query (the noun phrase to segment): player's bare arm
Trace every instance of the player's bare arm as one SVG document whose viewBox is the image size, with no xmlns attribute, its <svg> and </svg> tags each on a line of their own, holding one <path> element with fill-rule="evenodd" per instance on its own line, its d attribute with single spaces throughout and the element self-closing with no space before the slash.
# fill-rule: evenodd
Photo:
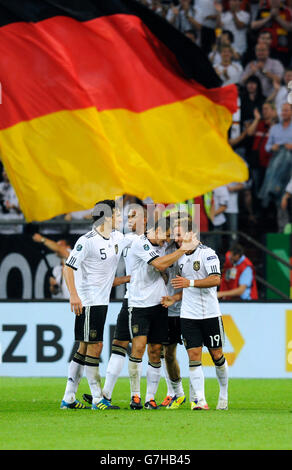
<svg viewBox="0 0 292 470">
<path fill-rule="evenodd" d="M 174 288 L 186 288 L 190 287 L 201 288 L 209 288 L 213 287 L 218 286 L 220 285 L 221 279 L 220 275 L 217 275 L 213 274 L 215 275 L 210 275 L 207 277 L 203 279 L 190 280 L 180 276 L 175 276 L 177 277 L 173 279 L 172 278 L 171 283 Z"/>
<path fill-rule="evenodd" d="M 63 274 L 70 294 L 70 298 L 71 312 L 73 312 L 77 315 L 81 315 L 82 313 L 82 303 L 77 293 L 77 291 L 75 285 L 74 277 L 74 273 L 72 268 L 68 266 L 64 266 Z"/>
<path fill-rule="evenodd" d="M 129 283 L 131 278 L 131 276 L 127 275 L 129 276 L 123 276 L 115 277 L 113 284 L 113 287 L 119 286 L 123 284 Z"/>
<path fill-rule="evenodd" d="M 172 305 L 176 302 L 180 301 L 182 298 L 182 291 L 179 292 L 171 296 L 168 296 L 162 297 L 161 302 L 162 305 L 166 308 L 170 307 Z"/>
<path fill-rule="evenodd" d="M 163 271 L 174 263 L 184 254 L 188 252 L 196 249 L 200 242 L 193 233 L 189 232 L 188 234 L 187 232 L 180 248 L 172 253 L 155 259 L 150 264 L 160 271 Z"/>
</svg>

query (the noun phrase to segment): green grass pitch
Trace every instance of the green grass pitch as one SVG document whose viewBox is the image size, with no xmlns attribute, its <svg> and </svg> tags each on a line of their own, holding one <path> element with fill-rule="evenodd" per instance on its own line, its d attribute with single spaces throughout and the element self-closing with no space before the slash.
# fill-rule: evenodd
<svg viewBox="0 0 292 470">
<path fill-rule="evenodd" d="M 133 411 L 129 407 L 130 392 L 128 378 L 119 378 L 113 396 L 113 403 L 119 405 L 122 409 L 113 411 L 71 410 L 60 410 L 60 404 L 64 391 L 66 379 L 54 378 L 6 378 L 0 377 L 1 398 L 0 403 L 0 450 L 155 450 L 292 450 L 292 381 L 288 379 L 230 379 L 229 390 L 229 411 L 216 411 L 218 388 L 217 379 L 206 379 L 206 398 L 211 409 L 207 411 L 191 411 L 188 401 L 179 410 L 171 411 L 166 409 Z M 157 402 L 164 398 L 166 390 L 165 380 L 161 379 L 157 395 Z M 89 393 L 87 382 L 83 377 L 77 398 L 82 399 L 82 393 Z M 142 383 L 142 392 L 144 397 L 146 385 L 144 377 Z M 184 378 L 184 388 L 188 392 L 188 380 Z"/>
</svg>

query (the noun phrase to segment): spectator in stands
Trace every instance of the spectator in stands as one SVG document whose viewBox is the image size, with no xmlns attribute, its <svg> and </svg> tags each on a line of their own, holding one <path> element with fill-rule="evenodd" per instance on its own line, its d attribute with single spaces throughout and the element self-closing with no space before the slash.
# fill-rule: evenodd
<svg viewBox="0 0 292 470">
<path fill-rule="evenodd" d="M 239 94 L 239 104 L 238 119 L 240 123 L 240 132 L 238 137 L 229 139 L 230 144 L 239 155 L 250 165 L 250 152 L 252 144 L 252 138 L 247 135 L 247 129 L 253 120 L 254 118 L 254 112 L 255 108 L 261 111 L 265 99 L 262 93 L 261 83 L 258 77 L 254 76 L 250 76 L 243 87 L 240 87 Z"/>
<path fill-rule="evenodd" d="M 266 169 L 272 156 L 271 152 L 268 152 L 265 147 L 268 140 L 270 129 L 275 122 L 275 109 L 271 103 L 266 102 L 263 105 L 261 114 L 255 107 L 254 114 L 254 119 L 247 129 L 247 134 L 253 138 L 250 156 L 250 165 L 255 191 L 255 195 L 257 195 L 262 184 L 265 175 Z"/>
<path fill-rule="evenodd" d="M 182 32 L 192 29 L 199 30 L 201 29 L 201 25 L 197 22 L 196 17 L 196 12 L 192 4 L 192 0 L 179 0 L 179 6 L 172 5 L 168 11 L 166 15 L 166 19 L 175 27 Z"/>
<path fill-rule="evenodd" d="M 258 299 L 258 294 L 254 264 L 245 256 L 243 248 L 240 244 L 234 244 L 225 256 L 225 259 L 219 293 L 218 291 L 217 295 L 219 299 L 228 300 L 233 300 L 237 299 L 246 300 L 254 300 Z"/>
<path fill-rule="evenodd" d="M 226 219 L 226 230 L 236 232 L 238 231 L 238 211 L 239 213 L 238 204 L 238 196 L 239 192 L 243 190 L 246 184 L 240 183 L 235 182 L 227 185 L 227 189 L 229 194 L 229 198 L 227 206 L 225 213 Z M 235 232 L 229 239 L 234 242 L 238 238 Z"/>
<path fill-rule="evenodd" d="M 285 189 L 285 192 L 282 198 L 281 203 L 281 209 L 283 212 L 283 229 L 284 233 L 292 233 L 291 229 L 292 219 L 292 175 L 288 184 Z"/>
<path fill-rule="evenodd" d="M 168 9 L 166 5 L 162 4 L 163 3 L 159 0 L 148 0 L 148 4 L 149 8 L 157 14 L 165 18 L 167 14 Z"/>
<path fill-rule="evenodd" d="M 201 40 L 200 44 L 204 52 L 208 55 L 212 48 L 212 45 L 215 43 L 216 39 L 215 29 L 219 26 L 219 16 L 222 11 L 222 6 L 220 1 L 212 0 L 195 0 L 196 20 L 200 26 L 201 32 Z"/>
<path fill-rule="evenodd" d="M 240 91 L 240 97 L 241 119 L 241 128 L 243 129 L 245 124 L 253 121 L 254 117 L 254 110 L 257 109 L 261 113 L 263 103 L 265 102 L 265 98 L 262 91 L 262 87 L 260 79 L 256 75 L 252 75 L 248 77 L 245 83 L 242 87 Z"/>
<path fill-rule="evenodd" d="M 270 51 L 270 53 L 271 57 L 275 58 L 271 49 L 272 39 L 272 33 L 268 30 L 263 30 L 259 32 L 257 38 L 257 43 L 263 43 L 267 45 Z"/>
<path fill-rule="evenodd" d="M 47 248 L 55 253 L 58 257 L 67 259 L 70 253 L 71 249 L 71 245 L 69 241 L 63 239 L 58 241 L 57 242 L 51 239 L 45 237 L 41 234 L 39 233 L 35 233 L 32 238 L 35 242 L 43 245 Z"/>
<path fill-rule="evenodd" d="M 226 45 L 221 47 L 221 61 L 215 68 L 218 75 L 221 79 L 224 85 L 239 83 L 241 75 L 243 70 L 241 64 L 237 62 L 232 61 L 232 54 L 233 54 L 231 46 Z"/>
<path fill-rule="evenodd" d="M 274 84 L 274 90 L 272 94 L 267 98 L 267 102 L 268 101 L 275 104 L 276 109 L 278 117 L 280 118 L 281 114 L 282 106 L 283 104 L 287 103 L 288 97 L 288 85 L 291 80 L 292 82 L 292 67 L 290 67 L 285 70 L 283 82 L 281 83 L 280 84 L 277 80 Z"/>
<path fill-rule="evenodd" d="M 269 137 L 265 147 L 267 152 L 272 152 L 273 154 L 266 171 L 265 177 L 259 194 L 263 207 L 268 207 L 271 202 L 275 204 L 277 209 L 278 227 L 279 232 L 283 230 L 283 225 L 285 222 L 281 208 L 281 200 L 285 191 L 285 189 L 291 177 L 292 171 L 292 108 L 290 104 L 287 103 L 282 106 L 281 122 L 271 127 Z"/>
<path fill-rule="evenodd" d="M 185 34 L 185 36 L 189 38 L 191 41 L 199 46 L 199 37 L 198 32 L 194 29 L 189 29 L 191 30 L 186 30 L 184 34 Z"/>
<path fill-rule="evenodd" d="M 225 213 L 228 205 L 229 199 L 229 193 L 226 185 L 224 185 L 214 189 L 213 193 L 214 209 L 213 219 L 212 221 L 213 225 L 216 230 L 223 230 L 226 220 L 226 218 Z"/>
<path fill-rule="evenodd" d="M 278 123 L 272 126 L 270 133 L 269 138 L 266 145 L 266 149 L 268 152 L 272 151 L 277 153 L 282 145 L 286 150 L 291 152 L 292 148 L 292 108 L 290 104 L 286 103 L 282 105 L 281 122 Z"/>
<path fill-rule="evenodd" d="M 217 66 L 221 61 L 221 55 L 220 53 L 222 46 L 229 45 L 232 49 L 232 60 L 237 62 L 240 61 L 240 55 L 239 53 L 234 46 L 234 37 L 233 33 L 227 30 L 223 30 L 221 33 L 221 29 L 216 29 L 216 41 L 212 47 L 212 51 L 208 54 L 209 59 L 214 66 Z"/>
<path fill-rule="evenodd" d="M 247 36 L 248 28 L 250 20 L 250 15 L 248 12 L 241 9 L 242 0 L 229 0 L 229 9 L 221 13 L 219 12 L 218 20 L 219 22 L 219 26 L 226 30 L 228 30 L 232 32 L 234 36 L 234 48 L 238 51 L 241 57 L 246 51 L 247 47 Z"/>
<path fill-rule="evenodd" d="M 248 63 L 244 69 L 241 79 L 241 84 L 243 84 L 247 81 L 250 76 L 255 75 L 260 79 L 264 96 L 267 97 L 274 91 L 274 84 L 276 80 L 280 83 L 282 79 L 284 74 L 284 68 L 282 64 L 279 60 L 271 58 L 269 54 L 269 49 L 267 45 L 261 42 L 256 44 L 255 49 L 256 60 Z"/>
<path fill-rule="evenodd" d="M 49 288 L 53 299 L 54 298 L 58 298 L 69 299 L 70 296 L 67 287 L 65 280 L 63 276 L 63 270 L 64 264 L 70 253 L 72 248 L 70 242 L 67 240 L 62 239 L 56 242 L 56 241 L 49 239 L 38 233 L 35 233 L 32 238 L 35 242 L 43 245 L 56 254 L 60 259 L 60 264 L 55 266 L 52 270 L 51 274 L 49 278 Z"/>
<path fill-rule="evenodd" d="M 281 0 L 270 0 L 266 2 L 266 6 L 260 9 L 255 20 L 251 24 L 251 30 L 255 31 L 260 30 L 271 31 L 272 37 L 271 50 L 275 55 L 285 66 L 289 65 L 291 49 L 289 42 L 289 31 L 292 31 L 292 15 L 288 8 L 284 4 Z"/>
<path fill-rule="evenodd" d="M 244 0 L 244 3 L 249 5 L 248 6 L 249 12 L 251 16 L 251 22 L 255 20 L 258 14 L 258 12 L 261 6 L 261 1 L 257 0 Z"/>
<path fill-rule="evenodd" d="M 225 229 L 226 217 L 225 213 L 227 209 L 229 200 L 229 193 L 226 185 L 223 185 L 214 189 L 213 194 L 213 202 L 214 208 L 213 206 L 212 221 L 212 231 L 221 231 Z M 222 242 L 222 237 L 219 233 L 219 235 L 213 235 L 212 238 L 213 242 L 210 246 L 220 255 L 221 248 Z"/>
<path fill-rule="evenodd" d="M 6 222 L 10 220 L 24 222 L 24 220 L 19 204 L 18 199 L 13 187 L 10 182 L 7 173 L 3 167 L 2 174 L 2 181 L 0 184 L 0 221 Z M 22 233 L 22 223 L 18 224 L 10 225 L 5 224 L 1 225 L 1 234 L 11 234 Z"/>
</svg>

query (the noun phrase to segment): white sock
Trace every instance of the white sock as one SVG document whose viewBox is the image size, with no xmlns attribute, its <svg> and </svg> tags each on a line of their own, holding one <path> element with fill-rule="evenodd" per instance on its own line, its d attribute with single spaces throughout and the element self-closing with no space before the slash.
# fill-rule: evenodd
<svg viewBox="0 0 292 470">
<path fill-rule="evenodd" d="M 156 394 L 160 379 L 161 373 L 161 362 L 158 363 L 148 362 L 147 370 L 146 374 L 147 382 L 146 396 L 145 401 L 146 402 L 150 401 L 151 399 L 155 399 L 155 394 Z"/>
<path fill-rule="evenodd" d="M 192 402 L 193 402 L 197 400 L 197 398 L 192 386 L 191 381 L 189 383 L 189 401 Z"/>
<path fill-rule="evenodd" d="M 133 357 L 134 356 L 130 356 L 128 364 L 129 377 L 130 381 L 131 397 L 136 395 L 141 396 L 140 391 L 140 381 L 142 369 L 142 359 L 138 359 Z"/>
<path fill-rule="evenodd" d="M 190 379 L 194 394 L 195 394 L 198 401 L 202 401 L 201 400 L 205 401 L 204 378 L 203 369 L 200 362 L 192 361 L 190 361 L 190 365 L 189 369 Z"/>
<path fill-rule="evenodd" d="M 174 395 L 177 397 L 181 397 L 184 396 L 184 392 L 182 384 L 182 379 L 180 378 L 176 381 L 171 380 L 171 383 L 174 391 Z"/>
<path fill-rule="evenodd" d="M 123 368 L 126 357 L 126 349 L 119 347 L 120 352 L 116 351 L 113 346 L 113 351 L 109 360 L 106 372 L 106 376 L 104 385 L 103 390 L 103 394 L 106 398 L 111 399 L 112 393 L 117 380 Z"/>
<path fill-rule="evenodd" d="M 161 361 L 165 377 L 165 379 L 167 386 L 167 396 L 169 396 L 173 397 L 175 394 L 175 393 L 170 380 L 167 369 L 166 364 L 165 358 L 161 356 Z"/>
<path fill-rule="evenodd" d="M 99 371 L 99 358 L 88 356 L 86 356 L 85 363 L 85 372 L 90 389 L 92 397 L 92 403 L 95 404 L 99 402 L 102 398 L 101 379 Z"/>
<path fill-rule="evenodd" d="M 68 373 L 68 377 L 65 391 L 63 399 L 65 401 L 68 403 L 72 403 L 75 401 L 78 388 L 80 382 L 83 375 L 84 370 L 84 366 L 85 356 L 79 353 L 75 353 L 75 354 L 69 365 Z"/>
<path fill-rule="evenodd" d="M 227 400 L 228 398 L 228 364 L 226 360 L 223 355 L 223 359 L 221 361 L 222 365 L 217 365 L 220 360 L 215 363 L 215 369 L 220 389 L 219 393 L 219 397 L 224 399 Z"/>
</svg>

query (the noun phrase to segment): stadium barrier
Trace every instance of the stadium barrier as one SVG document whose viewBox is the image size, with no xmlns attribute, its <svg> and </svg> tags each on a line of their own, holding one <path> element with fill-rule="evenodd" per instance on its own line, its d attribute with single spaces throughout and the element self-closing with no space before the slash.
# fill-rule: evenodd
<svg viewBox="0 0 292 470">
<path fill-rule="evenodd" d="M 77 346 L 73 339 L 74 316 L 67 301 L 13 301 L 0 301 L 0 335 L 1 353 L 0 376 L 21 377 L 66 377 L 69 362 Z M 263 302 L 259 301 L 220 302 L 224 325 L 226 339 L 224 350 L 230 369 L 230 378 L 292 378 L 292 302 L 278 301 Z M 104 345 L 100 369 L 102 377 L 105 377 L 106 367 L 110 356 L 111 344 L 116 319 L 121 307 L 121 302 L 112 302 L 109 307 L 104 334 Z M 177 354 L 182 377 L 188 377 L 188 359 L 183 345 L 178 345 Z M 215 377 L 215 372 L 207 352 L 204 348 L 203 363 L 206 377 Z M 128 366 L 127 361 L 120 376 L 128 376 Z M 147 354 L 143 360 L 143 374 L 145 375 L 147 360 Z"/>
</svg>

